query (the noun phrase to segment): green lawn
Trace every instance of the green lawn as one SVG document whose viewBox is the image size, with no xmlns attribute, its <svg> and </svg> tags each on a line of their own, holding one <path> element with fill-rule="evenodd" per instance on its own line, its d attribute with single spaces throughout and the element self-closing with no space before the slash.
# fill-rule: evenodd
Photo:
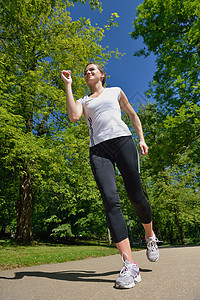
<svg viewBox="0 0 200 300">
<path fill-rule="evenodd" d="M 76 260 L 84 259 L 88 257 L 97 257 L 111 255 L 119 253 L 116 248 L 109 246 L 100 244 L 99 246 L 98 244 L 84 245 L 85 244 L 79 245 L 45 244 L 38 244 L 31 246 L 19 246 L 14 244 L 10 244 L 0 240 L 0 270 L 4 270 L 14 268 L 26 266 L 31 266 L 43 264 L 58 263 Z"/>
</svg>

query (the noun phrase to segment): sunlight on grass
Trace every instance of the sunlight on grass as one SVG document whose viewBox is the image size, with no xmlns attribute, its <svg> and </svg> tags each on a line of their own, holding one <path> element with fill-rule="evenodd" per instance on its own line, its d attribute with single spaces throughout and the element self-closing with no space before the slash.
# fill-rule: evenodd
<svg viewBox="0 0 200 300">
<path fill-rule="evenodd" d="M 58 263 L 76 260 L 84 259 L 90 257 L 97 257 L 111 255 L 119 253 L 116 248 L 107 246 L 95 245 L 55 245 L 43 245 L 45 244 L 30 246 L 6 245 L 0 242 L 0 270 L 15 268 L 25 266 L 31 266 L 43 264 Z"/>
</svg>

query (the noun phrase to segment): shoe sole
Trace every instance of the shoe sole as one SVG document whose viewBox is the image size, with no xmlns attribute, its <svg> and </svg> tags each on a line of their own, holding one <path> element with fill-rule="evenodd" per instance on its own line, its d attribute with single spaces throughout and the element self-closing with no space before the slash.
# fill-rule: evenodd
<svg viewBox="0 0 200 300">
<path fill-rule="evenodd" d="M 138 275 L 134 280 L 132 284 L 126 285 L 124 285 L 116 284 L 116 282 L 114 287 L 117 289 L 126 289 L 133 288 L 135 285 L 136 284 L 140 282 L 141 282 L 141 275 Z"/>
</svg>

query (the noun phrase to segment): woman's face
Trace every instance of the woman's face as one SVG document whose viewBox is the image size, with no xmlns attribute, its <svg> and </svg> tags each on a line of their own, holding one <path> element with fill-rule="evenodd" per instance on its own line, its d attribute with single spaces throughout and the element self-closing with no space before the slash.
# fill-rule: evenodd
<svg viewBox="0 0 200 300">
<path fill-rule="evenodd" d="M 104 75 L 105 74 L 101 73 L 97 66 L 94 64 L 89 64 L 86 68 L 84 74 L 86 83 L 90 86 L 91 85 L 94 83 L 98 83 L 96 82 L 100 81 L 102 82 Z"/>
</svg>

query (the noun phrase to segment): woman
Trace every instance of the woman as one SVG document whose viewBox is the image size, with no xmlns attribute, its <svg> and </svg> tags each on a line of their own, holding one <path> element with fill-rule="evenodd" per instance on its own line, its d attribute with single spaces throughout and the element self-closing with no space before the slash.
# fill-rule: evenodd
<svg viewBox="0 0 200 300">
<path fill-rule="evenodd" d="M 115 164 L 116 164 L 123 178 L 125 186 L 130 200 L 134 206 L 141 222 L 145 230 L 147 245 L 147 258 L 151 261 L 157 261 L 159 257 L 159 251 L 156 242 L 157 240 L 152 228 L 152 219 L 150 206 L 146 199 L 142 190 L 140 179 L 139 161 L 136 147 L 132 139 L 131 134 L 127 126 L 121 119 L 121 110 L 128 114 L 139 138 L 139 145 L 142 155 L 146 155 L 149 151 L 144 139 L 141 123 L 136 113 L 128 101 L 127 97 L 119 87 L 109 88 L 104 87 L 106 75 L 103 69 L 98 65 L 94 63 L 89 63 L 85 68 L 84 74 L 86 83 L 90 88 L 91 93 L 78 100 L 75 103 L 72 92 L 72 79 L 70 70 L 62 70 L 61 77 L 65 83 L 67 104 L 67 111 L 70 121 L 75 122 L 79 120 L 83 113 L 89 128 L 90 136 L 90 160 L 92 171 L 102 197 L 106 213 L 106 218 L 114 241 L 122 257 L 124 265 L 115 284 L 115 288 L 132 288 L 136 283 L 141 281 L 138 264 L 134 262 L 128 237 L 127 228 L 120 206 L 120 201 L 116 185 L 115 176 Z"/>
</svg>

